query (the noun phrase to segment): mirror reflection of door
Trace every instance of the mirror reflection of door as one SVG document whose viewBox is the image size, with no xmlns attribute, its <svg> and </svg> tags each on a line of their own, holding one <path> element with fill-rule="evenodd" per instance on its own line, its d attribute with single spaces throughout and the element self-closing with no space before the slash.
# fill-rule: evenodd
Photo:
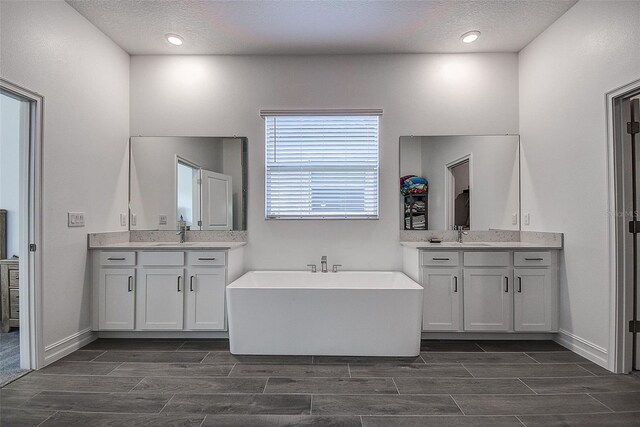
<svg viewBox="0 0 640 427">
<path fill-rule="evenodd" d="M 231 176 L 205 170 L 201 170 L 201 191 L 202 203 L 201 207 L 202 213 L 202 230 L 233 230 L 233 224 L 232 185 L 232 178 Z"/>
<path fill-rule="evenodd" d="M 471 208 L 470 191 L 470 181 L 469 176 L 470 166 L 469 159 L 449 167 L 451 178 L 451 187 L 452 191 L 450 205 L 453 218 L 452 224 L 456 227 L 462 227 L 467 230 L 470 229 L 470 212 Z"/>
<path fill-rule="evenodd" d="M 200 229 L 200 187 L 199 183 L 200 173 L 200 168 L 196 165 L 178 158 L 177 171 L 177 183 L 176 187 L 177 197 L 177 214 L 176 219 L 179 220 L 182 218 L 190 229 Z"/>
<path fill-rule="evenodd" d="M 194 163 L 178 158 L 177 165 L 176 197 L 177 203 L 177 220 L 183 219 L 190 230 L 233 230 L 232 178 L 231 176 L 210 171 L 200 168 Z"/>
</svg>

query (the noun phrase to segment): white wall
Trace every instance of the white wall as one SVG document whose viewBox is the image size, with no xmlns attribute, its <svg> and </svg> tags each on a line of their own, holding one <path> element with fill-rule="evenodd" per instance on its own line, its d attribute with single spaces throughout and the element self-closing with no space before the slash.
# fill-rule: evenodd
<svg viewBox="0 0 640 427">
<path fill-rule="evenodd" d="M 470 226 L 472 230 L 504 229 L 509 230 L 518 230 L 518 225 L 512 225 L 512 215 L 519 212 L 519 163 L 518 136 L 495 135 L 487 136 L 423 137 L 422 156 L 422 176 L 429 181 L 429 229 L 438 230 L 446 229 L 447 200 L 446 195 L 446 165 L 471 154 Z"/>
<path fill-rule="evenodd" d="M 90 288 L 87 259 L 87 233 L 123 229 L 119 225 L 119 214 L 127 212 L 127 144 L 129 133 L 129 56 L 66 3 L 59 1 L 34 1 L 12 2 L 2 1 L 0 5 L 0 58 L 0 74 L 3 78 L 44 96 L 43 181 L 43 210 L 44 344 L 48 346 L 90 327 Z M 86 228 L 67 228 L 67 211 L 85 212 Z"/>
<path fill-rule="evenodd" d="M 21 118 L 22 102 L 8 96 L 0 95 L 0 209 L 7 209 L 7 250 L 6 257 L 10 258 L 15 255 L 19 255 L 19 172 L 19 151 L 21 136 Z"/>
<path fill-rule="evenodd" d="M 424 55 L 247 57 L 217 56 L 135 56 L 131 58 L 131 135 L 192 135 L 199 136 L 228 135 L 247 136 L 249 145 L 248 226 L 247 267 L 251 269 L 303 269 L 305 264 L 318 262 L 321 255 L 326 254 L 330 263 L 340 263 L 347 269 L 399 270 L 402 266 L 399 239 L 399 162 L 398 143 L 400 135 L 501 134 L 518 132 L 517 55 L 513 54 Z M 259 116 L 259 109 L 382 108 L 380 148 L 380 219 L 376 221 L 264 220 L 264 122 Z"/>
<path fill-rule="evenodd" d="M 215 172 L 222 173 L 223 167 L 223 138 L 209 138 L 175 137 L 171 138 L 151 137 L 142 138 L 134 137 L 131 143 L 131 212 L 136 215 L 136 226 L 132 225 L 131 229 L 140 230 L 175 230 L 177 222 L 176 189 L 176 155 L 197 165 L 201 168 Z M 159 215 L 167 215 L 168 220 L 166 225 L 159 225 Z"/>
<path fill-rule="evenodd" d="M 566 332 L 563 337 L 571 341 L 572 335 L 596 346 L 591 348 L 597 356 L 606 358 L 609 347 L 609 273 L 607 197 L 606 116 L 605 93 L 640 78 L 640 2 L 580 1 L 520 53 L 520 128 L 523 156 L 522 205 L 523 213 L 531 212 L 531 223 L 525 230 L 565 232 L 564 257 L 560 274 L 561 286 L 560 328 Z"/>
</svg>

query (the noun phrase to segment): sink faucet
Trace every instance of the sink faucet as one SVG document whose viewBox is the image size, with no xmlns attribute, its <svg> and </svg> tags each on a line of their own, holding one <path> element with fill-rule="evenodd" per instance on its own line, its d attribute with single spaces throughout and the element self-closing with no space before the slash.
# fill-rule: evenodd
<svg viewBox="0 0 640 427">
<path fill-rule="evenodd" d="M 328 272 L 327 263 L 327 258 L 326 256 L 322 256 L 321 259 L 321 271 L 322 273 L 326 273 Z"/>
<path fill-rule="evenodd" d="M 458 243 L 463 243 L 463 235 L 467 235 L 469 233 L 464 231 L 463 232 L 464 228 L 463 226 L 454 226 L 454 230 L 456 230 L 458 231 L 457 240 Z"/>
<path fill-rule="evenodd" d="M 179 231 L 175 234 L 180 236 L 180 243 L 185 243 L 186 237 L 187 226 L 186 221 L 185 222 L 182 215 L 180 216 L 179 227 Z"/>
</svg>

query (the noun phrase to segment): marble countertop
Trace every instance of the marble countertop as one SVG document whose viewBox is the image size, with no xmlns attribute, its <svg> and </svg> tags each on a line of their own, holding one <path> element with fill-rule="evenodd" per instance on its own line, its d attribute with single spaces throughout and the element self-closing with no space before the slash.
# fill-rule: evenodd
<svg viewBox="0 0 640 427">
<path fill-rule="evenodd" d="M 520 242 L 466 242 L 460 243 L 448 241 L 440 243 L 420 242 L 400 242 L 402 246 L 409 248 L 418 249 L 434 250 L 435 249 L 455 250 L 466 249 L 562 249 L 561 245 L 542 243 Z"/>
<path fill-rule="evenodd" d="M 89 246 L 89 249 L 159 249 L 184 250 L 197 249 L 206 250 L 215 249 L 219 250 L 234 249 L 246 245 L 246 242 L 227 242 L 221 241 L 219 242 L 187 242 L 183 243 L 175 242 L 130 242 L 112 243 L 100 245 Z"/>
</svg>

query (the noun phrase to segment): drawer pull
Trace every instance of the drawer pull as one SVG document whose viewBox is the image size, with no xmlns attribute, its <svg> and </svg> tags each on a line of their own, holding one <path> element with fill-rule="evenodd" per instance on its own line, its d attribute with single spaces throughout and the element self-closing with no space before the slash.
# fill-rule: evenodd
<svg viewBox="0 0 640 427">
<path fill-rule="evenodd" d="M 107 260 L 112 261 L 124 261 L 127 259 L 123 257 L 110 257 L 108 258 L 107 259 Z"/>
<path fill-rule="evenodd" d="M 133 290 L 133 276 L 129 276 L 128 279 L 128 292 L 132 292 Z"/>
<path fill-rule="evenodd" d="M 508 293 L 509 291 L 509 283 L 508 278 L 507 276 L 503 277 L 505 278 L 505 293 Z"/>
<path fill-rule="evenodd" d="M 518 277 L 518 293 L 521 293 L 522 291 L 522 278 L 520 277 Z"/>
<path fill-rule="evenodd" d="M 214 257 L 210 258 L 198 258 L 198 260 L 203 261 L 213 261 L 217 259 Z"/>
<path fill-rule="evenodd" d="M 182 276 L 178 276 L 177 279 L 177 291 L 180 292 L 181 292 L 181 282 Z"/>
<path fill-rule="evenodd" d="M 439 258 L 433 257 L 435 258 L 431 258 L 435 261 L 448 261 L 451 259 L 449 258 Z"/>
<path fill-rule="evenodd" d="M 542 261 L 545 259 L 541 258 L 525 258 L 526 261 Z"/>
<path fill-rule="evenodd" d="M 457 293 L 458 291 L 458 280 L 457 276 L 454 276 L 454 293 Z"/>
<path fill-rule="evenodd" d="M 196 276 L 191 276 L 190 279 L 190 291 L 192 292 L 194 291 L 193 287 L 194 277 Z"/>
</svg>

